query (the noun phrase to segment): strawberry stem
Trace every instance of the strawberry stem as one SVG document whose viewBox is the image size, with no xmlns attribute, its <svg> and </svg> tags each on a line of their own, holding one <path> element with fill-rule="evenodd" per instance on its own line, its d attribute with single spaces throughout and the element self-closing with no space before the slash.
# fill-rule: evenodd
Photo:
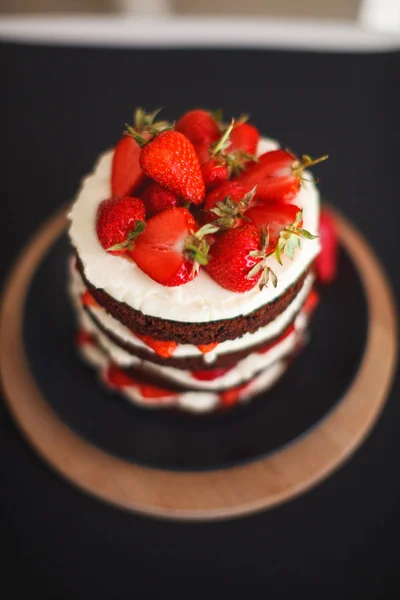
<svg viewBox="0 0 400 600">
<path fill-rule="evenodd" d="M 322 162 L 328 159 L 328 155 L 326 155 L 313 159 L 308 155 L 302 155 L 301 160 L 296 162 L 292 167 L 293 173 L 296 176 L 300 177 L 303 170 L 313 166 Z"/>
<path fill-rule="evenodd" d="M 123 134 L 130 136 L 142 147 L 150 141 L 156 135 L 162 131 L 173 128 L 175 126 L 166 121 L 161 121 L 155 122 L 155 118 L 162 109 L 157 109 L 151 113 L 147 113 L 141 108 L 137 108 L 134 113 L 134 126 L 127 124 L 125 124 L 126 129 Z"/>
<path fill-rule="evenodd" d="M 213 221 L 212 224 L 223 229 L 231 229 L 236 223 L 236 219 L 240 218 L 249 221 L 249 220 L 244 214 L 255 194 L 257 186 L 254 186 L 242 199 L 237 202 L 233 201 L 230 195 L 229 195 L 223 200 L 216 203 L 215 207 L 208 212 L 214 213 L 219 218 Z"/>
<path fill-rule="evenodd" d="M 220 139 L 216 142 L 212 148 L 211 155 L 213 157 L 220 153 L 226 148 L 228 144 L 227 143 L 234 126 L 235 121 L 233 118 L 230 124 L 226 129 Z"/>
<path fill-rule="evenodd" d="M 132 251 L 134 247 L 134 240 L 144 231 L 146 224 L 144 221 L 136 221 L 134 229 L 128 232 L 126 240 L 120 243 L 114 245 L 108 248 L 107 247 L 107 251 L 125 251 L 129 250 Z"/>
</svg>

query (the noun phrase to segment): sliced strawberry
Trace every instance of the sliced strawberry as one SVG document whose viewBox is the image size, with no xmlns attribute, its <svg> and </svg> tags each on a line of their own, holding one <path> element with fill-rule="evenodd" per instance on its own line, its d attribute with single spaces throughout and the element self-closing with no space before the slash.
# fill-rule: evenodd
<svg viewBox="0 0 400 600">
<path fill-rule="evenodd" d="M 269 231 L 270 243 L 272 246 L 276 245 L 277 240 L 281 231 L 286 227 L 294 223 L 298 214 L 301 210 L 298 206 L 281 202 L 268 202 L 270 203 L 261 204 L 251 207 L 245 212 L 245 216 L 253 223 L 258 226 L 269 227 Z M 300 228 L 303 222 L 301 220 L 298 225 Z"/>
<path fill-rule="evenodd" d="M 182 134 L 177 131 L 167 130 L 157 135 L 143 147 L 140 156 L 140 165 L 146 175 L 182 198 L 186 201 L 201 205 L 205 196 L 205 187 L 198 158 L 191 142 Z"/>
<path fill-rule="evenodd" d="M 174 392 L 158 387 L 147 384 L 139 384 L 139 388 L 141 395 L 145 398 L 170 398 L 178 395 Z"/>
<path fill-rule="evenodd" d="M 89 306 L 95 308 L 100 306 L 92 295 L 87 289 L 82 295 L 81 297 L 81 301 L 84 306 Z"/>
<path fill-rule="evenodd" d="M 221 392 L 219 396 L 221 405 L 226 408 L 235 405 L 238 401 L 242 391 L 249 385 L 247 383 Z"/>
<path fill-rule="evenodd" d="M 264 203 L 255 206 L 246 211 L 245 215 L 253 223 L 261 227 L 264 231 L 268 233 L 268 237 L 270 250 L 275 250 L 275 256 L 279 263 L 282 264 L 281 256 L 282 252 L 292 261 L 294 258 L 296 249 L 301 248 L 301 238 L 309 240 L 315 239 L 315 236 L 308 231 L 302 228 L 302 211 L 295 205 L 282 202 L 272 202 Z"/>
<path fill-rule="evenodd" d="M 176 130 L 180 132 L 188 138 L 193 145 L 200 145 L 208 147 L 219 138 L 220 132 L 218 124 L 211 113 L 203 109 L 194 109 L 184 114 L 176 123 Z"/>
<path fill-rule="evenodd" d="M 207 263 L 208 245 L 202 237 L 195 220 L 189 211 L 185 208 L 178 207 L 169 209 L 158 214 L 148 220 L 145 231 L 137 239 L 134 250 L 130 254 L 139 267 L 152 279 L 165 286 L 176 286 L 181 285 L 195 278 L 198 273 L 197 265 Z"/>
<path fill-rule="evenodd" d="M 216 369 L 202 370 L 192 371 L 191 374 L 194 379 L 202 381 L 211 381 L 216 379 L 222 376 L 231 369 L 224 369 L 218 368 Z"/>
<path fill-rule="evenodd" d="M 170 340 L 170 341 L 157 340 L 152 337 L 148 335 L 143 335 L 138 333 L 134 331 L 134 335 L 142 341 L 148 346 L 153 349 L 156 354 L 162 357 L 167 358 L 173 355 L 178 345 L 176 342 Z"/>
<path fill-rule="evenodd" d="M 197 345 L 198 350 L 199 349 L 201 353 L 205 354 L 212 351 L 213 350 L 218 346 L 218 343 L 211 343 L 209 344 L 205 344 Z"/>
<path fill-rule="evenodd" d="M 321 213 L 319 230 L 321 246 L 321 251 L 315 262 L 317 276 L 320 282 L 324 284 L 330 284 L 334 279 L 337 271 L 338 257 L 338 245 L 335 224 L 333 216 L 324 208 Z"/>
<path fill-rule="evenodd" d="M 107 369 L 104 375 L 106 381 L 110 386 L 118 388 L 131 387 L 137 385 L 137 383 L 135 379 L 126 374 L 126 372 L 114 365 L 110 365 Z"/>
<path fill-rule="evenodd" d="M 146 213 L 148 217 L 151 217 L 158 213 L 170 208 L 180 205 L 180 198 L 174 193 L 159 184 L 155 182 L 149 182 L 141 196 L 146 208 Z"/>
<path fill-rule="evenodd" d="M 265 202 L 270 201 L 292 201 L 297 194 L 300 188 L 303 170 L 312 166 L 326 159 L 326 156 L 313 160 L 308 156 L 303 155 L 301 161 L 293 154 L 285 150 L 281 149 L 265 153 L 258 158 L 258 162 L 249 165 L 245 171 L 236 178 L 243 185 L 247 185 L 251 187 L 257 186 L 257 199 Z"/>
<path fill-rule="evenodd" d="M 95 344 L 94 339 L 87 331 L 83 330 L 79 330 L 76 334 L 75 339 L 76 343 L 81 346 L 88 345 L 93 345 Z"/>
<path fill-rule="evenodd" d="M 124 253 L 133 248 L 134 240 L 140 235 L 144 228 L 145 210 L 144 204 L 140 199 L 127 196 L 115 197 L 102 201 L 97 210 L 96 230 L 99 241 L 103 248 L 112 254 L 119 255 Z"/>
<path fill-rule="evenodd" d="M 125 136 L 120 139 L 115 148 L 112 165 L 111 186 L 113 196 L 126 196 L 134 193 L 136 189 L 140 186 L 143 181 L 144 177 L 139 161 L 140 157 L 141 149 L 138 143 L 131 136 Z"/>
<path fill-rule="evenodd" d="M 252 125 L 246 122 L 242 123 L 238 122 L 232 130 L 230 138 L 230 144 L 228 148 L 228 152 L 239 150 L 249 154 L 256 155 L 258 144 L 260 137 L 259 131 Z"/>
</svg>

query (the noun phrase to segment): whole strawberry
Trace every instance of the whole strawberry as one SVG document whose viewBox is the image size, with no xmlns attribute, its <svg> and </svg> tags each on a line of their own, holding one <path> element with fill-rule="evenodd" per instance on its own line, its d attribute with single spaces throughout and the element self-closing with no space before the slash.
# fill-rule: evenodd
<svg viewBox="0 0 400 600">
<path fill-rule="evenodd" d="M 99 241 L 103 248 L 112 254 L 116 255 L 120 255 L 133 248 L 135 239 L 143 232 L 145 225 L 145 208 L 143 202 L 139 199 L 125 196 L 112 198 L 103 201 L 98 207 L 96 223 L 96 230 Z"/>
<path fill-rule="evenodd" d="M 228 180 L 232 173 L 239 174 L 245 168 L 249 161 L 253 161 L 257 158 L 241 149 L 230 149 L 231 143 L 231 139 L 235 126 L 235 122 L 233 118 L 232 121 L 222 134 L 219 140 L 210 146 L 208 158 L 201 165 L 203 177 L 207 190 L 210 190 Z"/>
<path fill-rule="evenodd" d="M 313 160 L 308 155 L 303 155 L 300 161 L 293 153 L 280 149 L 265 153 L 259 157 L 257 162 L 249 165 L 247 169 L 237 177 L 237 181 L 244 185 L 252 186 L 257 185 L 257 199 L 264 202 L 271 201 L 290 201 L 294 199 L 300 189 L 303 170 L 321 162 L 329 157 L 325 156 Z"/>
<path fill-rule="evenodd" d="M 252 224 L 246 224 L 233 229 L 230 229 L 215 236 L 215 241 L 211 248 L 209 261 L 206 269 L 209 275 L 222 287 L 234 292 L 241 293 L 249 291 L 255 287 L 262 276 L 261 288 L 268 283 L 270 277 L 275 287 L 277 283 L 276 276 L 266 264 L 265 261 L 270 252 L 268 237 L 262 229 Z"/>
<path fill-rule="evenodd" d="M 205 187 L 198 158 L 191 142 L 180 132 L 172 130 L 167 130 L 157 135 L 141 149 L 140 164 L 143 171 L 147 176 L 181 197 L 186 201 L 196 204 L 201 204 L 205 196 Z"/>
<path fill-rule="evenodd" d="M 160 284 L 170 287 L 182 285 L 194 279 L 198 274 L 199 266 L 206 264 L 209 247 L 204 237 L 217 229 L 207 225 L 199 231 L 198 225 L 191 213 L 186 208 L 179 207 L 168 209 L 147 220 L 146 229 L 136 242 L 133 251 L 129 254 L 135 262 L 147 275 Z"/>
<path fill-rule="evenodd" d="M 213 143 L 218 140 L 220 133 L 218 124 L 212 113 L 203 109 L 194 109 L 184 114 L 176 123 L 176 131 L 180 132 L 188 138 L 194 146 L 200 145 L 198 146 L 208 147 Z"/>
<path fill-rule="evenodd" d="M 252 190 L 235 182 L 229 181 L 222 184 L 213 190 L 207 195 L 204 207 L 206 214 L 205 220 L 209 222 L 213 221 L 215 225 L 225 229 L 231 228 L 239 225 L 243 223 L 243 213 L 250 207 L 256 191 L 256 187 Z"/>
<path fill-rule="evenodd" d="M 162 211 L 180 205 L 180 198 L 173 192 L 162 186 L 156 182 L 152 181 L 146 186 L 145 191 L 141 194 L 141 198 L 145 204 L 147 217 L 150 217 Z"/>
</svg>

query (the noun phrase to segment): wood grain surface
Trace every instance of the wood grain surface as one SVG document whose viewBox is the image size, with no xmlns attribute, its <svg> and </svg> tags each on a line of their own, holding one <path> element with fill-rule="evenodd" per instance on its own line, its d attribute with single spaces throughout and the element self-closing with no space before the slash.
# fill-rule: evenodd
<svg viewBox="0 0 400 600">
<path fill-rule="evenodd" d="M 366 346 L 359 370 L 352 385 L 339 405 L 308 435 L 270 456 L 242 466 L 203 472 L 173 472 L 138 466 L 108 454 L 84 440 L 63 423 L 40 392 L 30 370 L 23 344 L 22 333 L 24 308 L 29 284 L 42 258 L 65 228 L 66 219 L 63 211 L 54 216 L 45 224 L 22 252 L 11 273 L 5 289 L 0 320 L 0 348 L 2 381 L 9 408 L 25 437 L 40 456 L 67 480 L 86 492 L 120 507 L 162 517 L 194 520 L 226 518 L 268 508 L 290 499 L 312 487 L 339 466 L 362 442 L 375 422 L 384 404 L 396 366 L 397 346 L 397 318 L 390 287 L 380 264 L 363 238 L 342 216 L 335 215 L 341 242 L 354 259 L 365 287 L 369 313 L 369 327 Z"/>
</svg>

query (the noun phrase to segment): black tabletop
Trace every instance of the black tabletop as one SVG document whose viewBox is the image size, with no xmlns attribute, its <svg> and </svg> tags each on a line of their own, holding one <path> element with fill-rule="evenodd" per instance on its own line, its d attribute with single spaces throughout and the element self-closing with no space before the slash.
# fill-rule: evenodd
<svg viewBox="0 0 400 600">
<path fill-rule="evenodd" d="M 189 106 L 224 107 L 227 117 L 249 111 L 263 132 L 302 154 L 329 154 L 331 158 L 320 170 L 322 192 L 353 221 L 366 236 L 385 265 L 398 295 L 400 287 L 396 238 L 399 207 L 400 53 L 334 54 L 256 50 L 139 50 L 85 49 L 0 44 L 1 201 L 2 221 L 0 264 L 2 277 L 28 236 L 55 209 L 73 197 L 81 176 L 89 171 L 98 153 L 115 142 L 135 106 L 164 107 L 165 117 L 174 118 Z M 380 599 L 399 591 L 398 550 L 400 494 L 400 382 L 398 377 L 383 415 L 364 445 L 345 466 L 311 492 L 274 510 L 231 521 L 211 523 L 183 523 L 155 520 L 119 511 L 75 490 L 50 471 L 25 444 L 3 405 L 0 419 L 1 527 L 9 568 L 2 575 L 3 586 L 9 570 L 14 591 L 40 592 L 42 598 L 121 598 L 140 593 L 152 596 L 180 591 L 187 596 L 292 598 L 307 593 L 311 598 Z"/>
</svg>

